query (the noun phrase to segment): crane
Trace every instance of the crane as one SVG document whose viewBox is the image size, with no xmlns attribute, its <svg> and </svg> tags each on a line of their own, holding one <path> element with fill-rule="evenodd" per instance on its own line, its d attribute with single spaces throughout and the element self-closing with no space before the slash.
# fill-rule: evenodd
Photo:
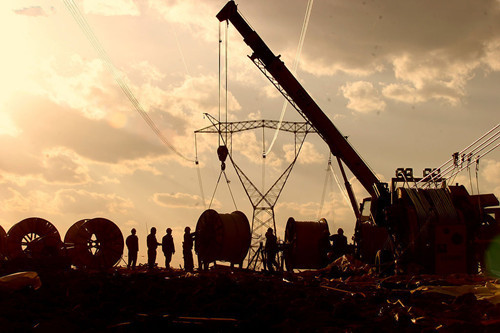
<svg viewBox="0 0 500 333">
<path fill-rule="evenodd" d="M 492 210 L 485 208 L 499 205 L 498 199 L 492 194 L 470 195 L 464 187 L 458 185 L 432 189 L 414 189 L 403 187 L 396 187 L 400 182 L 419 181 L 413 174 L 413 169 L 398 169 L 390 187 L 379 179 L 289 70 L 279 56 L 275 55 L 258 34 L 251 27 L 239 12 L 235 3 L 231 0 L 220 11 L 216 16 L 220 22 L 227 21 L 233 25 L 253 52 L 249 58 L 289 102 L 316 131 L 327 144 L 332 154 L 336 156 L 346 184 L 348 179 L 343 171 L 342 162 L 348 168 L 370 195 L 358 206 L 352 190 L 348 185 L 349 196 L 356 218 L 355 236 L 354 240 L 358 256 L 369 262 L 374 262 L 376 253 L 389 253 L 389 257 L 405 265 L 422 271 L 439 273 L 470 272 L 477 270 L 477 255 L 474 251 L 484 221 Z M 500 213 L 495 209 L 495 226 L 500 224 Z"/>
</svg>

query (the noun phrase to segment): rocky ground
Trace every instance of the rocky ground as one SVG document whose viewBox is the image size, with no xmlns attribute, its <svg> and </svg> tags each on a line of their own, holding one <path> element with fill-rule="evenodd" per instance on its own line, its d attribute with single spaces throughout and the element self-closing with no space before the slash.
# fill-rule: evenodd
<svg viewBox="0 0 500 333">
<path fill-rule="evenodd" d="M 367 273 L 341 271 L 337 268 L 291 274 L 279 274 L 273 275 L 240 270 L 231 271 L 226 267 L 218 267 L 207 272 L 186 273 L 182 271 L 157 270 L 150 272 L 142 268 L 132 272 L 123 268 L 114 269 L 108 272 L 88 272 L 73 270 L 39 272 L 41 287 L 37 289 L 26 287 L 16 290 L 0 289 L 0 331 L 5 332 L 130 332 L 183 331 L 216 332 L 248 331 L 259 332 L 389 332 L 393 331 L 500 332 L 500 307 L 494 294 L 487 300 L 473 290 L 487 286 L 494 291 L 495 280 L 477 276 L 449 276 L 445 278 L 434 276 L 395 276 L 383 278 Z M 446 291 L 439 290 L 444 286 L 448 286 Z"/>
</svg>

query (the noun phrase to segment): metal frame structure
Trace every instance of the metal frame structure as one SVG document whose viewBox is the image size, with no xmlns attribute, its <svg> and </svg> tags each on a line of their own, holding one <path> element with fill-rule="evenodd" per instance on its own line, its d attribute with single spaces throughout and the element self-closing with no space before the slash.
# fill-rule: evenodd
<svg viewBox="0 0 500 333">
<path fill-rule="evenodd" d="M 309 122 L 295 122 L 268 120 L 256 120 L 233 122 L 220 122 L 209 114 L 205 114 L 213 125 L 195 131 L 195 135 L 199 133 L 205 133 L 218 134 L 226 147 L 228 147 L 228 156 L 249 199 L 253 209 L 252 226 L 251 225 L 252 239 L 248 259 L 248 264 L 247 268 L 258 269 L 262 268 L 262 256 L 259 256 L 259 251 L 265 239 L 265 233 L 268 228 L 272 228 L 276 235 L 276 228 L 274 208 L 297 159 L 303 144 L 308 133 L 316 133 L 316 131 Z M 234 133 L 257 129 L 267 129 L 265 128 L 294 133 L 295 151 L 294 159 L 267 191 L 260 191 L 234 160 L 232 154 L 232 136 Z"/>
</svg>

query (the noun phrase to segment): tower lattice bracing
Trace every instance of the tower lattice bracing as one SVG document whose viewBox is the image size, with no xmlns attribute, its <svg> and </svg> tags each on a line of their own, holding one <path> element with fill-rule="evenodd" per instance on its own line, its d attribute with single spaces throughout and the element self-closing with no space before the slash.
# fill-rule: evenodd
<svg viewBox="0 0 500 333">
<path fill-rule="evenodd" d="M 260 269 L 262 266 L 262 256 L 259 256 L 261 246 L 265 241 L 265 233 L 268 228 L 272 228 L 276 235 L 276 223 L 275 219 L 274 208 L 284 187 L 296 161 L 303 144 L 308 133 L 316 133 L 315 129 L 307 122 L 292 122 L 268 120 L 255 120 L 235 122 L 221 122 L 206 113 L 207 118 L 211 121 L 212 125 L 196 131 L 194 133 L 206 133 L 219 134 L 222 141 L 228 149 L 228 156 L 245 191 L 249 199 L 253 209 L 253 213 L 251 229 L 252 235 L 252 240 L 248 256 L 248 263 L 247 267 L 253 269 Z M 236 162 L 234 161 L 232 151 L 232 136 L 234 133 L 257 129 L 267 129 L 265 128 L 293 133 L 295 146 L 294 157 L 292 161 L 273 184 L 266 190 L 260 190 L 250 179 Z"/>
</svg>

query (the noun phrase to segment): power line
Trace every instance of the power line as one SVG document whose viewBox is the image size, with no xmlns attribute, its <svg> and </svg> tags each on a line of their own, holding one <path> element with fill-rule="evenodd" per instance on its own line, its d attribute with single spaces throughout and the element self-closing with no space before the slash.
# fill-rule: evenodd
<svg viewBox="0 0 500 333">
<path fill-rule="evenodd" d="M 296 53 L 293 65 L 292 66 L 292 73 L 295 74 L 297 70 L 301 55 L 306 33 L 308 26 L 313 4 L 313 0 L 309 0 L 307 6 L 302 28 Z M 272 149 L 277 138 L 279 132 L 278 128 L 274 134 L 273 138 L 268 149 L 263 155 L 268 155 Z M 282 109 L 280 116 L 279 125 L 283 121 L 288 103 L 286 99 L 283 104 Z"/>
<path fill-rule="evenodd" d="M 84 34 L 97 52 L 99 56 L 113 76 L 116 82 L 137 111 L 143 119 L 164 144 L 166 146 L 176 154 L 187 161 L 194 162 L 195 161 L 186 157 L 181 153 L 170 143 L 144 109 L 130 89 L 127 83 L 123 79 L 119 72 L 114 65 L 91 28 L 83 14 L 73 0 L 64 0 L 64 3 Z"/>
</svg>

